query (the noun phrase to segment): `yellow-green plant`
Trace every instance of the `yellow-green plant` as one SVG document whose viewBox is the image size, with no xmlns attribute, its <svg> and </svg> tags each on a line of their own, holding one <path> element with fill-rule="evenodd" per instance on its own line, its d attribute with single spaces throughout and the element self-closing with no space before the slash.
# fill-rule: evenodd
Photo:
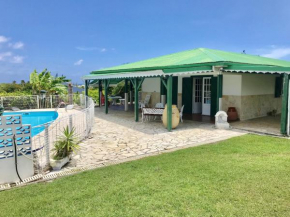
<svg viewBox="0 0 290 217">
<path fill-rule="evenodd" d="M 69 156 L 71 153 L 76 152 L 79 148 L 78 141 L 77 137 L 75 133 L 75 128 L 73 128 L 70 130 L 68 126 L 67 127 L 63 129 L 62 134 L 55 143 L 53 151 L 55 152 L 53 157 L 55 160 L 59 160 Z"/>
</svg>

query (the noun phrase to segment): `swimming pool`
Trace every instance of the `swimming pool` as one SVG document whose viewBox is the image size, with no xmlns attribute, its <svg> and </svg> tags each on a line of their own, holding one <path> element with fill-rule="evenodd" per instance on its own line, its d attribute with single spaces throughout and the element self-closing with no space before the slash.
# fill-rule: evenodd
<svg viewBox="0 0 290 217">
<path fill-rule="evenodd" d="M 42 131 L 44 130 L 44 126 L 40 127 L 34 128 L 33 127 L 44 124 L 48 122 L 54 121 L 58 117 L 58 113 L 55 111 L 34 111 L 24 112 L 18 111 L 20 112 L 4 112 L 3 116 L 8 115 L 22 115 L 22 124 L 30 124 L 32 128 L 32 136 L 34 136 L 38 134 Z"/>
</svg>

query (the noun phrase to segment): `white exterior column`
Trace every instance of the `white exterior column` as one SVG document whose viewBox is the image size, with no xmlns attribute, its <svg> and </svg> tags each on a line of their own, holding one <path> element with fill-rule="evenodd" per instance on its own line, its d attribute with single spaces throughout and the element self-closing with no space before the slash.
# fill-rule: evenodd
<svg viewBox="0 0 290 217">
<path fill-rule="evenodd" d="M 125 111 L 128 111 L 128 95 L 129 97 L 128 93 L 125 93 L 125 103 L 124 108 L 125 106 Z M 132 92 L 133 91 L 130 91 L 130 95 Z"/>
<path fill-rule="evenodd" d="M 133 105 L 133 97 L 132 90 L 130 90 L 130 105 Z"/>
<path fill-rule="evenodd" d="M 166 95 L 161 95 L 161 102 L 163 105 L 164 107 L 166 103 Z"/>
</svg>

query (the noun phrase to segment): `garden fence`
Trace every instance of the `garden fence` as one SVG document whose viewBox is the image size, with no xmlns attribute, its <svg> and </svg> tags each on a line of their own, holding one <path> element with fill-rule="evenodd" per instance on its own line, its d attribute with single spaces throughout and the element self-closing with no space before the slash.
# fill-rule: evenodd
<svg viewBox="0 0 290 217">
<path fill-rule="evenodd" d="M 32 137 L 32 145 L 34 161 L 35 173 L 38 174 L 42 174 L 49 169 L 50 161 L 55 143 L 59 138 L 62 134 L 64 128 L 68 126 L 70 129 L 74 128 L 77 137 L 79 141 L 80 141 L 88 137 L 90 133 L 94 123 L 94 103 L 92 99 L 83 95 L 79 95 L 78 97 L 73 99 L 79 99 L 72 104 L 79 109 L 71 110 L 69 114 L 65 114 L 61 117 L 52 122 L 32 127 L 32 131 L 40 132 L 40 133 Z M 67 99 L 71 97 L 72 96 L 67 96 Z"/>
<path fill-rule="evenodd" d="M 13 110 L 12 107 L 19 108 L 20 110 L 31 109 L 37 109 L 56 108 L 59 104 L 59 103 L 63 102 L 67 104 L 80 104 L 81 96 L 83 95 L 76 94 L 73 94 L 69 95 L 39 95 L 17 96 L 1 96 L 0 98 L 0 102 L 2 106 L 3 104 L 4 110 Z"/>
</svg>

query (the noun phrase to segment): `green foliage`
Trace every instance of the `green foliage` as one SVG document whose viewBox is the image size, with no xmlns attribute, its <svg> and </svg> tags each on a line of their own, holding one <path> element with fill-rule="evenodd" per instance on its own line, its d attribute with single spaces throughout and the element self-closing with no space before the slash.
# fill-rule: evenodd
<svg viewBox="0 0 290 217">
<path fill-rule="evenodd" d="M 99 88 L 89 88 L 88 92 L 88 96 L 92 97 L 92 98 L 95 102 L 99 102 Z"/>
<path fill-rule="evenodd" d="M 75 134 L 75 128 L 73 128 L 70 130 L 68 126 L 62 131 L 62 133 L 63 135 L 58 138 L 58 139 L 55 143 L 53 151 L 55 151 L 54 158 L 55 160 L 59 160 L 69 156 L 71 153 L 76 151 L 79 147 L 77 138 Z"/>
<path fill-rule="evenodd" d="M 10 96 L 31 96 L 31 92 L 27 91 L 16 91 L 14 92 L 0 92 L 0 97 L 3 96 L 5 97 Z"/>
<path fill-rule="evenodd" d="M 68 78 L 67 80 L 65 76 L 52 76 L 50 72 L 46 69 L 43 70 L 43 71 L 39 73 L 35 70 L 30 74 L 30 82 L 32 86 L 32 89 L 35 94 L 40 94 L 41 92 L 41 90 L 43 90 L 47 91 L 47 94 L 63 94 L 67 93 L 67 88 L 63 83 L 71 81 Z"/>
<path fill-rule="evenodd" d="M 119 82 L 115 87 L 113 87 L 111 94 L 112 92 L 112 95 L 116 96 L 120 96 L 124 97 L 125 87 L 125 81 L 123 81 Z"/>
<path fill-rule="evenodd" d="M 29 82 L 25 83 L 25 81 L 23 81 L 19 84 L 15 83 L 4 83 L 0 84 L 0 94 L 5 94 L 6 97 L 8 93 L 13 93 L 14 96 L 15 94 L 22 95 L 31 95 L 32 93 L 32 86 Z M 25 94 L 20 94 L 20 93 L 24 93 Z"/>
<path fill-rule="evenodd" d="M 16 107 L 20 109 L 36 109 L 37 107 L 37 98 L 35 97 L 27 96 L 11 97 L 7 97 L 7 94 L 5 98 L 4 96 L 2 99 L 3 105 L 5 109 L 5 110 L 10 109 L 13 107 Z"/>
</svg>

